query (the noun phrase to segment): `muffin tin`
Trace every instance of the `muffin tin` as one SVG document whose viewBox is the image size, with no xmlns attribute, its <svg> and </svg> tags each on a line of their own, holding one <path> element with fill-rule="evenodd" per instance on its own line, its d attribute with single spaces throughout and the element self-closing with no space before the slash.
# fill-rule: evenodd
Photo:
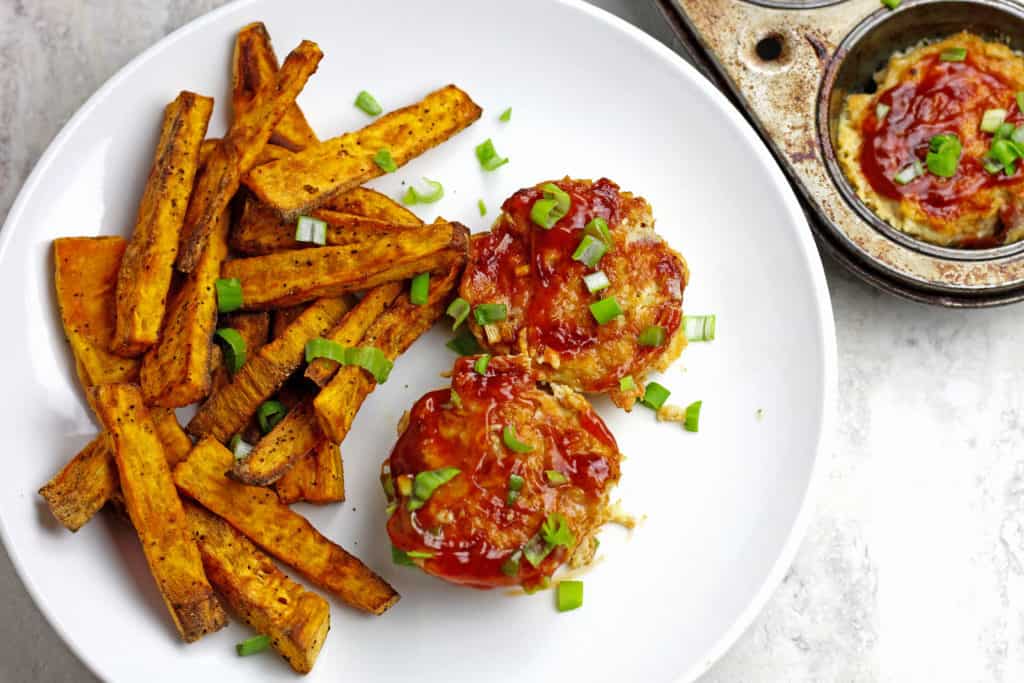
<svg viewBox="0 0 1024 683">
<path fill-rule="evenodd" d="M 904 0 L 897 10 L 888 10 L 877 0 L 656 0 L 698 67 L 735 101 L 765 139 L 802 199 L 820 246 L 865 280 L 882 289 L 918 301 L 956 307 L 981 307 L 1024 301 L 1024 242 L 990 249 L 950 249 L 925 243 L 891 228 L 860 201 L 837 163 L 834 145 L 835 127 L 846 93 L 872 91 L 874 74 L 894 53 L 928 40 L 967 30 L 986 38 L 1008 42 L 1014 50 L 1024 51 L 1024 6 L 1011 0 Z"/>
</svg>

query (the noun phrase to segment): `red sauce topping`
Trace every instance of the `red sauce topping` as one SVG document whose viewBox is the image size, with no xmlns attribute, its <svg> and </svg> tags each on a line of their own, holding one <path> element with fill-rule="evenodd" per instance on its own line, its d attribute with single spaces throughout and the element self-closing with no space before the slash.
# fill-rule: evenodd
<svg viewBox="0 0 1024 683">
<path fill-rule="evenodd" d="M 880 123 L 872 110 L 866 117 L 863 126 L 864 141 L 860 161 L 863 173 L 875 191 L 890 199 L 914 198 L 927 213 L 940 218 L 951 218 L 978 192 L 987 187 L 1018 182 L 1022 176 L 1020 168 L 1012 177 L 985 172 L 981 156 L 986 152 L 992 136 L 979 131 L 979 126 L 984 112 L 989 109 L 1008 109 L 1008 122 L 1019 126 L 1024 120 L 1015 103 L 1015 90 L 998 76 L 987 71 L 969 56 L 962 62 L 943 62 L 937 54 L 923 59 L 909 73 L 922 76 L 917 80 L 901 84 L 881 94 L 877 101 L 892 108 Z M 928 173 L 902 186 L 892 179 L 916 158 L 924 163 L 932 136 L 955 132 L 963 143 L 964 150 L 956 177 L 946 179 Z"/>
</svg>

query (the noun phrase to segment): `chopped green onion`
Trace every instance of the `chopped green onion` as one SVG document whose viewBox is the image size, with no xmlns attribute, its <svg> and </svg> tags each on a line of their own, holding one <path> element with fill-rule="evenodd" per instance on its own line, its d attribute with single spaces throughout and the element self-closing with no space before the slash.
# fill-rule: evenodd
<svg viewBox="0 0 1024 683">
<path fill-rule="evenodd" d="M 415 566 L 407 552 L 392 545 L 392 559 L 394 564 L 404 566 Z"/>
<path fill-rule="evenodd" d="M 423 182 L 429 189 L 423 193 L 413 185 L 409 186 L 406 193 L 403 198 L 403 204 L 410 205 L 425 203 L 434 203 L 440 200 L 444 195 L 444 190 L 443 185 L 439 182 L 423 177 Z"/>
<path fill-rule="evenodd" d="M 228 313 L 239 309 L 243 303 L 243 292 L 240 280 L 236 278 L 225 279 L 220 277 L 215 283 L 215 288 L 218 307 L 218 312 L 223 313 Z"/>
<path fill-rule="evenodd" d="M 506 505 L 512 505 L 519 496 L 526 480 L 522 476 L 515 474 L 510 474 L 509 477 L 508 488 L 508 492 L 506 500 Z"/>
<path fill-rule="evenodd" d="M 356 347 L 345 349 L 345 365 L 352 366 L 358 366 L 370 373 L 378 384 L 382 384 L 386 382 L 393 367 L 393 362 L 377 347 Z"/>
<path fill-rule="evenodd" d="M 257 413 L 258 422 L 262 433 L 267 434 L 284 418 L 287 412 L 283 404 L 276 400 L 268 400 L 259 406 Z"/>
<path fill-rule="evenodd" d="M 423 305 L 427 303 L 429 293 L 430 273 L 421 273 L 414 277 L 411 282 L 410 289 L 410 302 L 415 305 Z"/>
<path fill-rule="evenodd" d="M 302 242 L 314 243 L 322 246 L 326 244 L 326 238 L 327 224 L 325 221 L 308 216 L 303 215 L 298 218 L 296 226 L 295 241 Z"/>
<path fill-rule="evenodd" d="M 487 213 L 487 208 L 485 203 L 483 199 L 479 199 L 477 204 L 480 216 L 485 216 Z"/>
<path fill-rule="evenodd" d="M 642 331 L 638 338 L 638 343 L 643 346 L 654 347 L 660 347 L 665 343 L 666 335 L 666 331 L 664 327 L 660 326 L 649 326 Z"/>
<path fill-rule="evenodd" d="M 554 486 L 559 486 L 568 483 L 568 477 L 563 473 L 557 470 L 546 470 L 545 473 L 548 482 Z"/>
<path fill-rule="evenodd" d="M 408 510 L 414 511 L 422 507 L 431 497 L 437 488 L 447 483 L 460 474 L 462 470 L 452 467 L 446 467 L 417 473 L 414 478 L 412 494 L 407 504 Z"/>
<path fill-rule="evenodd" d="M 661 408 L 670 395 L 670 391 L 662 385 L 656 382 L 649 382 L 646 387 L 644 395 L 640 402 L 656 411 Z"/>
<path fill-rule="evenodd" d="M 449 400 L 452 406 L 456 408 L 462 408 L 462 403 L 461 398 L 457 392 L 453 389 L 450 389 L 450 396 Z"/>
<path fill-rule="evenodd" d="M 620 392 L 630 392 L 635 390 L 636 386 L 635 381 L 633 377 L 629 375 L 620 378 L 619 382 Z"/>
<path fill-rule="evenodd" d="M 345 348 L 340 344 L 332 340 L 319 337 L 307 341 L 305 348 L 305 359 L 307 363 L 311 362 L 318 358 L 324 358 L 332 360 L 342 364 L 345 364 Z"/>
<path fill-rule="evenodd" d="M 436 553 L 428 551 L 407 551 L 406 553 L 407 557 L 417 559 L 429 559 L 435 557 Z"/>
<path fill-rule="evenodd" d="M 699 432 L 699 421 L 702 403 L 702 401 L 697 401 L 690 404 L 686 409 L 684 427 L 686 431 L 695 432 Z"/>
<path fill-rule="evenodd" d="M 945 62 L 956 62 L 965 61 L 967 54 L 966 48 L 958 47 L 944 49 L 940 54 L 940 59 Z"/>
<path fill-rule="evenodd" d="M 237 434 L 230 439 L 229 448 L 237 460 L 243 459 L 253 450 L 253 446 L 242 440 L 241 435 Z"/>
<path fill-rule="evenodd" d="M 574 260 L 578 261 L 591 268 L 595 268 L 607 250 L 607 245 L 600 240 L 590 235 L 585 234 L 572 256 Z"/>
<path fill-rule="evenodd" d="M 1019 112 L 1024 113 L 1024 92 L 1018 92 L 1016 95 L 1016 101 Z"/>
<path fill-rule="evenodd" d="M 950 134 L 935 135 L 930 141 L 929 148 L 926 158 L 926 164 L 930 172 L 937 176 L 949 178 L 955 176 L 962 152 L 962 146 L 958 136 Z"/>
<path fill-rule="evenodd" d="M 386 515 L 389 519 L 397 509 L 398 506 L 396 502 L 391 502 L 386 505 L 385 510 Z"/>
<path fill-rule="evenodd" d="M 446 347 L 462 356 L 466 356 L 475 355 L 482 350 L 472 333 L 465 327 L 452 339 L 447 342 Z"/>
<path fill-rule="evenodd" d="M 1014 124 L 1005 122 L 999 126 L 994 135 L 998 139 L 1006 139 L 1011 138 L 1015 130 Z"/>
<path fill-rule="evenodd" d="M 246 361 L 246 344 L 244 339 L 236 329 L 230 328 L 219 328 L 215 334 L 215 339 L 219 339 L 225 343 L 222 346 L 222 354 L 225 365 L 232 374 L 236 373 Z"/>
<path fill-rule="evenodd" d="M 534 446 L 519 440 L 513 425 L 509 424 L 504 427 L 502 433 L 502 437 L 505 445 L 511 450 L 518 453 L 528 453 L 534 451 Z"/>
<path fill-rule="evenodd" d="M 595 320 L 600 324 L 605 324 L 622 315 L 623 313 L 617 301 L 614 297 L 609 297 L 590 304 L 589 307 Z"/>
<path fill-rule="evenodd" d="M 989 133 L 995 133 L 1004 122 L 1007 116 L 1007 110 L 1003 109 L 991 109 L 984 112 L 980 125 L 980 130 Z"/>
<path fill-rule="evenodd" d="M 477 359 L 474 364 L 474 369 L 478 374 L 485 375 L 488 366 L 491 358 L 490 354 L 484 354 Z"/>
<path fill-rule="evenodd" d="M 915 160 L 915 161 L 900 171 L 893 179 L 897 184 L 905 185 L 924 174 L 924 168 L 919 160 Z"/>
<path fill-rule="evenodd" d="M 395 491 L 394 482 L 389 465 L 385 464 L 382 468 L 380 478 L 380 482 L 386 496 L 387 500 L 392 501 L 395 497 Z"/>
<path fill-rule="evenodd" d="M 929 141 L 929 150 L 933 152 L 939 152 L 946 143 L 953 142 L 959 142 L 958 136 L 954 134 L 939 134 L 932 137 Z"/>
<path fill-rule="evenodd" d="M 876 104 L 876 118 L 879 123 L 883 122 L 886 118 L 888 114 L 891 110 L 890 106 L 883 103 Z"/>
<path fill-rule="evenodd" d="M 1003 167 L 1004 172 L 1008 175 L 1013 175 L 1016 170 L 1016 160 L 1020 155 L 1016 146 L 1011 140 L 995 140 L 992 145 L 989 151 L 989 157 L 1000 163 Z"/>
<path fill-rule="evenodd" d="M 990 158 L 985 158 L 983 164 L 984 170 L 991 174 L 996 174 L 1001 172 L 1005 169 L 1004 165 Z"/>
<path fill-rule="evenodd" d="M 602 241 L 606 246 L 608 251 L 612 251 L 614 246 L 614 241 L 610 233 L 610 230 L 606 220 L 601 217 L 594 217 L 584 226 L 584 235 L 590 235 Z"/>
<path fill-rule="evenodd" d="M 523 556 L 533 567 L 537 568 L 547 556 L 553 550 L 554 546 L 546 542 L 539 532 L 530 539 L 522 549 Z"/>
<path fill-rule="evenodd" d="M 712 341 L 715 339 L 716 323 L 716 314 L 702 315 L 684 316 L 683 320 L 685 337 L 690 341 L 700 341 L 698 342 Z"/>
<path fill-rule="evenodd" d="M 506 320 L 507 316 L 507 308 L 506 304 L 485 303 L 476 305 L 473 309 L 473 313 L 475 321 L 481 326 Z"/>
<path fill-rule="evenodd" d="M 575 537 L 568 525 L 567 521 L 561 513 L 555 512 L 549 514 L 542 527 L 541 535 L 546 542 L 553 547 L 560 545 L 569 548 L 575 543 Z"/>
<path fill-rule="evenodd" d="M 509 158 L 501 158 L 495 150 L 492 140 L 489 138 L 475 148 L 475 153 L 482 168 L 487 171 L 492 171 L 509 162 Z"/>
<path fill-rule="evenodd" d="M 1019 145 L 1024 143 L 1024 125 L 1015 128 L 1009 137 L 1010 137 L 1010 140 Z"/>
<path fill-rule="evenodd" d="M 354 102 L 355 106 L 368 115 L 372 116 L 376 116 L 382 113 L 383 109 L 377 100 L 367 91 L 364 90 L 359 92 Z"/>
<path fill-rule="evenodd" d="M 503 574 L 510 577 L 514 577 L 518 575 L 520 568 L 520 559 L 522 555 L 522 551 L 517 551 L 503 562 L 500 568 Z"/>
<path fill-rule="evenodd" d="M 553 183 L 547 183 L 540 188 L 543 192 L 543 199 L 536 200 L 531 208 L 531 221 L 544 229 L 550 229 L 567 214 L 571 205 L 570 195 Z"/>
<path fill-rule="evenodd" d="M 565 612 L 574 610 L 582 606 L 583 602 L 583 581 L 573 580 L 571 581 L 560 581 L 557 586 L 556 592 L 557 600 L 557 608 L 559 612 Z"/>
<path fill-rule="evenodd" d="M 377 151 L 373 158 L 373 160 L 380 169 L 388 173 L 396 171 L 398 167 L 389 150 L 385 148 L 382 148 Z"/>
<path fill-rule="evenodd" d="M 265 651 L 271 645 L 271 638 L 266 635 L 258 635 L 236 644 L 236 651 L 239 656 L 250 656 Z"/>
<path fill-rule="evenodd" d="M 454 319 L 452 329 L 454 332 L 468 316 L 471 309 L 470 304 L 464 299 L 460 297 L 452 301 L 445 313 Z"/>
<path fill-rule="evenodd" d="M 897 9 L 901 3 L 902 0 L 881 0 L 881 4 L 891 10 Z"/>
<path fill-rule="evenodd" d="M 508 122 L 511 118 L 512 110 L 511 106 L 502 112 L 503 113 L 499 116 L 499 120 L 503 122 Z"/>
<path fill-rule="evenodd" d="M 589 292 L 594 293 L 604 289 L 610 286 L 610 282 L 607 276 L 604 272 L 599 270 L 595 272 L 584 275 L 583 279 L 586 287 Z"/>
</svg>

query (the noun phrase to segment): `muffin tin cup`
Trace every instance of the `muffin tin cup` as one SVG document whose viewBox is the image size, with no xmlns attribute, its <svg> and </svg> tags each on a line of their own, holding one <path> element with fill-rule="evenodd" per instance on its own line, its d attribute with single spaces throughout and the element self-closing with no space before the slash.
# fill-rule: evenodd
<svg viewBox="0 0 1024 683">
<path fill-rule="evenodd" d="M 987 249 L 956 249 L 937 246 L 916 239 L 889 226 L 864 205 L 837 164 L 834 142 L 836 123 L 847 93 L 864 92 L 873 75 L 893 54 L 926 40 L 939 38 L 964 30 L 1009 43 L 1016 50 L 1024 51 L 1024 7 L 1011 0 L 905 0 L 895 12 L 872 0 L 657 0 L 696 64 L 733 98 L 765 139 L 803 200 L 819 244 L 861 278 L 879 288 L 918 301 L 954 307 L 981 307 L 1024 300 L 1024 242 Z"/>
</svg>

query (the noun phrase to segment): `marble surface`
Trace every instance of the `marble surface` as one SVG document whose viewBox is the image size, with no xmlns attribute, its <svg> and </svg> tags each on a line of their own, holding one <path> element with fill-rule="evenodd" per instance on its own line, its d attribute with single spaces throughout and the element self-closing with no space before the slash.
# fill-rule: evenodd
<svg viewBox="0 0 1024 683">
<path fill-rule="evenodd" d="M 788 575 L 758 619 L 732 649 L 703 679 L 705 683 L 778 682 L 951 682 L 1024 680 L 1024 400 L 1024 354 L 1015 344 L 1024 327 L 1020 306 L 986 311 L 950 311 L 908 303 L 874 291 L 826 259 L 839 339 L 840 416 L 833 454 L 809 532 Z M 80 104 L 124 63 L 170 31 L 224 2 L 220 0 L 0 0 L 0 222 L 42 151 Z M 0 682 L 95 680 L 61 642 L 28 597 L 5 554 L 0 551 Z M 671 35 L 647 0 L 600 0 L 595 3 L 622 16 L 671 45 Z"/>
</svg>

